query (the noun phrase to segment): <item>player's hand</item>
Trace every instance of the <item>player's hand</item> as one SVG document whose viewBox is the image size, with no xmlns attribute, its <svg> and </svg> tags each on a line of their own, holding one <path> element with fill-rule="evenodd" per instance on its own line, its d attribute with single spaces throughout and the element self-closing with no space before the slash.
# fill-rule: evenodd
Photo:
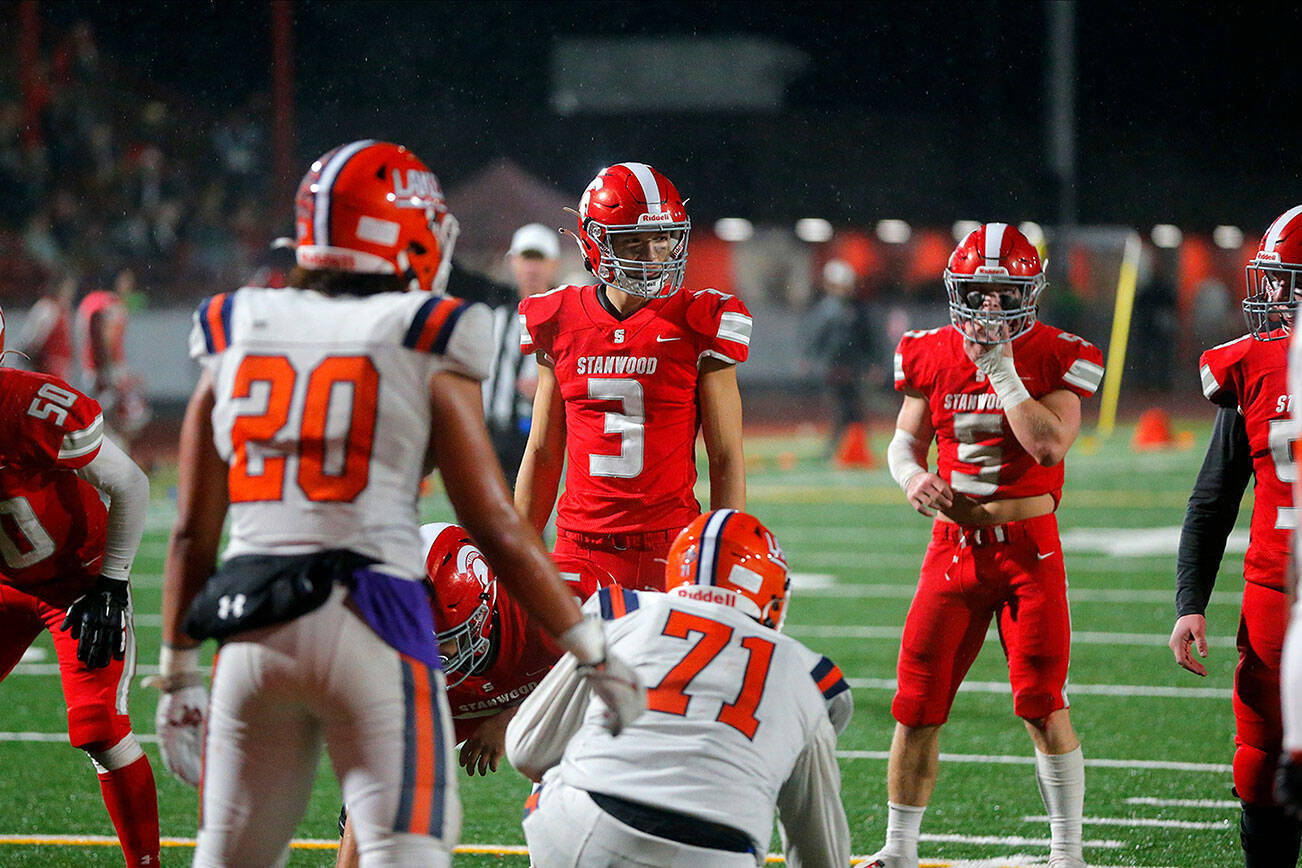
<svg viewBox="0 0 1302 868">
<path fill-rule="evenodd" d="M 1208 645 L 1206 637 L 1206 621 L 1204 615 L 1191 613 L 1182 616 L 1176 621 L 1168 644 L 1172 651 L 1176 662 L 1185 669 L 1199 676 L 1207 676 L 1207 668 L 1192 656 L 1190 642 L 1195 646 L 1200 657 L 1206 658 L 1208 654 Z"/>
<path fill-rule="evenodd" d="M 606 707 L 602 722 L 604 727 L 614 735 L 618 735 L 624 727 L 638 718 L 646 708 L 646 690 L 636 672 L 617 656 L 607 652 L 604 660 L 594 664 L 579 664 L 578 671 L 594 692 L 604 703 Z"/>
<path fill-rule="evenodd" d="M 906 496 L 911 506 L 922 515 L 929 517 L 935 515 L 931 510 L 947 510 L 953 506 L 954 494 L 949 485 L 935 473 L 923 472 L 916 474 L 907 481 Z"/>
<path fill-rule="evenodd" d="M 1281 756 L 1275 779 L 1275 798 L 1286 815 L 1295 822 L 1302 821 L 1302 754 L 1292 753 L 1285 751 Z"/>
<path fill-rule="evenodd" d="M 988 375 L 999 365 L 1004 363 L 1004 359 L 1012 359 L 1012 344 L 1008 342 L 991 344 L 987 343 L 981 343 L 965 338 L 963 342 L 964 352 L 979 370 Z M 1005 331 L 1007 326 L 1001 326 Z"/>
<path fill-rule="evenodd" d="M 458 757 L 459 763 L 470 776 L 479 775 L 486 776 L 489 771 L 496 772 L 501 758 L 504 754 L 506 730 L 508 724 L 515 714 L 517 707 L 513 706 L 484 720 L 476 730 L 462 744 Z"/>
<path fill-rule="evenodd" d="M 60 630 L 69 631 L 72 638 L 78 640 L 76 658 L 89 669 L 105 668 L 111 661 L 124 659 L 126 640 L 126 622 L 130 609 L 130 600 L 127 581 L 108 578 L 100 575 L 91 591 L 74 601 L 60 625 Z"/>
<path fill-rule="evenodd" d="M 157 686 L 163 689 L 155 714 L 155 727 L 161 755 L 165 766 L 179 780 L 197 789 L 201 779 L 204 734 L 208 703 L 208 693 L 202 682 L 202 676 L 196 673 L 200 683 L 168 686 L 166 680 L 159 676 L 145 680 L 145 686 Z"/>
</svg>

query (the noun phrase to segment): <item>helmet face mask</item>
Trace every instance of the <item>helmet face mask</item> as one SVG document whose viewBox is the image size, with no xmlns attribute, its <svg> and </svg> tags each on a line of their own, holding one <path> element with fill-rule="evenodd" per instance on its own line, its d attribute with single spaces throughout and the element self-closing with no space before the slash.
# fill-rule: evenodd
<svg viewBox="0 0 1302 868">
<path fill-rule="evenodd" d="M 432 591 L 431 604 L 440 656 L 449 687 L 456 686 L 471 676 L 482 674 L 492 663 L 497 632 L 496 581 L 482 555 L 463 528 L 446 524 L 435 536 L 426 560 L 426 568 Z"/>
<path fill-rule="evenodd" d="M 669 594 L 731 606 L 764 626 L 780 631 L 785 620 L 790 587 L 790 579 L 785 555 L 773 534 L 753 516 L 730 509 L 720 509 L 699 516 L 682 531 L 671 546 L 666 571 L 666 589 Z"/>
<path fill-rule="evenodd" d="M 951 255 L 944 277 L 952 325 L 967 339 L 979 344 L 992 345 L 1008 342 L 1026 333 L 1035 325 L 1038 309 L 1038 299 L 1046 284 L 1044 269 L 1037 250 L 1015 227 L 1000 223 L 989 223 L 968 234 Z"/>
<path fill-rule="evenodd" d="M 1247 328 L 1256 340 L 1267 341 L 1286 339 L 1291 333 L 1302 275 L 1302 204 L 1287 211 L 1275 220 L 1264 235 L 1256 254 L 1246 267 L 1246 292 L 1242 307 Z"/>
<path fill-rule="evenodd" d="M 690 220 L 686 215 L 684 203 L 671 182 L 654 168 L 641 163 L 620 163 L 603 170 L 589 185 L 580 200 L 578 241 L 588 269 L 605 284 L 632 295 L 645 298 L 669 297 L 679 290 L 685 277 Z"/>
</svg>

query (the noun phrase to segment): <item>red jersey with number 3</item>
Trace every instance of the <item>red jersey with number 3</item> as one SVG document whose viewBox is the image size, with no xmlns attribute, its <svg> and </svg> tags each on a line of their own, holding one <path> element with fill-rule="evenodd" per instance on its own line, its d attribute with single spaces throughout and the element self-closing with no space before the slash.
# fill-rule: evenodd
<svg viewBox="0 0 1302 868">
<path fill-rule="evenodd" d="M 1008 499 L 1051 493 L 1058 502 L 1065 473 L 1062 461 L 1050 468 L 1039 465 L 1020 444 L 1009 426 L 1000 401 L 987 381 L 964 352 L 962 335 L 950 326 L 931 330 L 905 332 L 895 353 L 895 386 L 898 391 L 917 391 L 927 399 L 939 449 L 938 474 L 955 490 L 980 501 Z M 1039 322 L 1012 343 L 1013 362 L 1029 394 L 1036 399 L 1063 388 L 1085 399 L 1097 390 L 1104 372 L 1099 348 L 1079 337 Z"/>
<path fill-rule="evenodd" d="M 103 422 L 99 404 L 53 376 L 0 367 L 0 579 L 11 586 L 29 588 L 57 580 L 98 574 L 105 543 L 107 511 L 96 489 L 74 473 L 96 457 L 102 441 Z"/>
<path fill-rule="evenodd" d="M 566 484 L 557 509 L 557 527 L 587 533 L 628 533 L 682 528 L 701 511 L 692 491 L 696 480 L 695 441 L 700 422 L 697 393 L 699 363 L 708 356 L 734 365 L 747 359 L 752 321 L 746 306 L 733 296 L 711 289 L 679 292 L 667 298 L 652 301 L 620 320 L 598 300 L 598 286 L 566 286 L 520 301 L 522 353 L 540 352 L 554 369 L 564 403 L 567 459 Z"/>
<path fill-rule="evenodd" d="M 1283 590 L 1290 532 L 1297 526 L 1291 487 L 1297 471 L 1290 450 L 1297 435 L 1297 425 L 1290 415 L 1287 375 L 1288 340 L 1259 341 L 1248 335 L 1205 351 L 1200 358 L 1200 374 L 1204 395 L 1215 404 L 1237 408 L 1243 417 L 1252 457 L 1255 483 L 1249 547 L 1245 559 L 1245 580 Z"/>
<path fill-rule="evenodd" d="M 484 718 L 518 704 L 531 693 L 561 655 L 561 651 L 540 626 L 529 620 L 525 612 L 499 583 L 497 599 L 497 622 L 498 647 L 494 661 L 482 675 L 470 675 L 458 685 L 449 687 L 447 692 L 454 724 L 456 742 L 460 743 L 474 733 Z"/>
</svg>

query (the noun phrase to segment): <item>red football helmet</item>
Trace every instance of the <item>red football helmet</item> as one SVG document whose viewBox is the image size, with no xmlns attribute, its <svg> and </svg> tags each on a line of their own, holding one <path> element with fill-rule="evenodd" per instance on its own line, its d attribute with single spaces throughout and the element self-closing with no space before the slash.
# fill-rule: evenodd
<svg viewBox="0 0 1302 868">
<path fill-rule="evenodd" d="M 299 185 L 296 200 L 296 262 L 304 268 L 407 276 L 423 290 L 441 292 L 451 269 L 451 255 L 460 227 L 448 211 L 438 179 L 423 162 L 401 145 L 362 139 L 335 148 L 315 161 Z"/>
<path fill-rule="evenodd" d="M 426 560 L 426 571 L 432 590 L 431 607 L 444 670 L 448 678 L 448 686 L 455 686 L 471 675 L 481 674 L 491 663 L 496 619 L 496 580 L 482 554 L 463 527 L 439 523 L 422 526 L 422 537 L 429 545 Z"/>
<path fill-rule="evenodd" d="M 3 312 L 4 311 L 0 310 L 0 356 L 3 355 L 5 348 L 5 322 Z"/>
<path fill-rule="evenodd" d="M 952 324 L 964 337 L 981 344 L 995 344 L 1009 341 L 1029 331 L 1036 322 L 1037 302 L 1046 280 L 1043 265 L 1037 250 L 1017 228 L 1003 223 L 987 223 L 969 233 L 952 253 L 944 273 Z"/>
<path fill-rule="evenodd" d="M 1291 332 L 1294 310 L 1298 300 L 1299 277 L 1302 273 L 1302 204 L 1286 211 L 1273 222 L 1263 238 L 1255 256 L 1246 267 L 1246 294 L 1242 306 L 1248 329 L 1256 340 L 1269 341 L 1287 338 Z"/>
<path fill-rule="evenodd" d="M 785 556 L 774 535 L 753 516 L 731 509 L 720 509 L 699 516 L 680 533 L 673 543 L 668 556 L 666 586 L 667 593 L 728 605 L 750 616 L 764 626 L 780 631 L 785 620 L 790 581 Z"/>
<path fill-rule="evenodd" d="M 577 238 L 588 269 L 601 281 L 636 296 L 654 298 L 671 296 L 681 287 L 685 274 L 690 223 L 682 199 L 673 184 L 660 172 L 643 163 L 627 162 L 613 165 L 601 171 L 582 194 L 578 210 L 579 228 Z M 661 232 L 669 234 L 671 252 L 664 262 L 654 262 L 618 257 L 612 245 L 613 238 L 623 234 Z"/>
</svg>

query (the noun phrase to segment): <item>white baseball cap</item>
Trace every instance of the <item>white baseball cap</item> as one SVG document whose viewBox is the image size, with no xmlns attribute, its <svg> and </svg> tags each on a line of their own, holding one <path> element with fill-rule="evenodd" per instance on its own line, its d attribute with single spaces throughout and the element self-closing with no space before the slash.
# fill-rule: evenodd
<svg viewBox="0 0 1302 868">
<path fill-rule="evenodd" d="M 508 255 L 519 255 L 528 251 L 534 251 L 549 259 L 558 259 L 560 255 L 559 241 L 557 232 L 540 223 L 529 223 L 517 229 L 512 238 Z"/>
</svg>

